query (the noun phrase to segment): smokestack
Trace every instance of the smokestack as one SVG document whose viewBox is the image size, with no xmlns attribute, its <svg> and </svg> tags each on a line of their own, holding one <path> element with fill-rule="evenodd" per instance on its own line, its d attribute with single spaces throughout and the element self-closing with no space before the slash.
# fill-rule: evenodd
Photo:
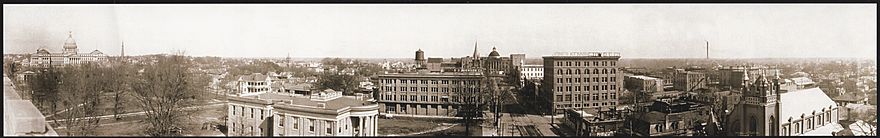
<svg viewBox="0 0 880 138">
<path fill-rule="evenodd" d="M 706 59 L 709 59 L 709 43 L 706 39 Z"/>
</svg>

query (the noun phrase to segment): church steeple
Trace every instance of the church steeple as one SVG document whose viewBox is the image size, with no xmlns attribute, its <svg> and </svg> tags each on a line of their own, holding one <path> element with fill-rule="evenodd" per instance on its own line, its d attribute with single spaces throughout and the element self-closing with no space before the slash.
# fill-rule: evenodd
<svg viewBox="0 0 880 138">
<path fill-rule="evenodd" d="M 477 46 L 477 42 L 475 39 L 474 48 L 473 55 L 474 59 L 479 59 L 478 47 Z"/>
</svg>

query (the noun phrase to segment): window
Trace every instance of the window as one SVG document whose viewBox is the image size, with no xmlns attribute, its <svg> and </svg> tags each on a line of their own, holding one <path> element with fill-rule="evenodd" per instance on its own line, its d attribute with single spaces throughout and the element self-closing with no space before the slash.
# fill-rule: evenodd
<svg viewBox="0 0 880 138">
<path fill-rule="evenodd" d="M 566 74 L 572 74 L 572 73 L 571 69 L 567 69 Z"/>
<path fill-rule="evenodd" d="M 299 119 L 296 117 L 292 117 L 292 123 L 293 127 L 291 128 L 295 129 L 293 130 L 298 129 L 299 124 L 298 126 Z"/>
<path fill-rule="evenodd" d="M 280 127 L 284 127 L 285 122 L 286 124 L 285 119 L 287 117 L 281 116 L 279 116 L 280 121 L 279 119 L 279 125 Z"/>
<path fill-rule="evenodd" d="M 416 101 L 417 97 L 416 95 L 411 95 L 410 97 L 410 101 Z"/>
<path fill-rule="evenodd" d="M 602 64 L 602 66 L 607 66 L 607 61 L 603 61 Z"/>
<path fill-rule="evenodd" d="M 314 132 L 315 130 L 315 125 L 317 122 L 313 119 L 309 119 L 309 132 Z"/>
<path fill-rule="evenodd" d="M 571 66 L 571 62 L 566 62 L 566 66 Z"/>
<path fill-rule="evenodd" d="M 324 122 L 326 123 L 326 131 L 324 131 L 328 134 L 332 134 L 333 130 L 332 132 L 332 122 L 328 121 Z"/>
<path fill-rule="evenodd" d="M 608 74 L 608 70 L 606 69 L 601 70 L 603 71 L 602 74 Z"/>
<path fill-rule="evenodd" d="M 589 69 L 584 69 L 584 74 L 590 74 L 590 73 Z"/>
<path fill-rule="evenodd" d="M 400 83 L 402 84 L 406 84 L 408 82 L 406 80 L 402 80 L 401 78 Z"/>
<path fill-rule="evenodd" d="M 617 69 L 611 69 L 610 72 L 611 74 L 615 74 L 615 70 Z"/>
<path fill-rule="evenodd" d="M 250 118 L 254 118 L 254 113 L 255 115 L 254 108 L 249 108 L 251 109 L 250 112 L 251 110 L 250 114 Z"/>
<path fill-rule="evenodd" d="M 237 113 L 236 108 L 233 104 L 231 107 L 233 111 L 232 115 L 236 115 L 236 111 Z"/>
<path fill-rule="evenodd" d="M 556 74 L 560 74 L 561 75 L 563 73 L 562 69 L 558 69 L 556 73 Z"/>
</svg>

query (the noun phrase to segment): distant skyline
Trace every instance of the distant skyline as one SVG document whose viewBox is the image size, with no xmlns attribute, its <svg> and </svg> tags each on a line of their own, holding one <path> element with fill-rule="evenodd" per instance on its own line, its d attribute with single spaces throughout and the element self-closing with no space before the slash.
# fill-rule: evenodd
<svg viewBox="0 0 880 138">
<path fill-rule="evenodd" d="M 588 51 L 611 51 L 621 53 L 623 58 L 705 58 L 707 40 L 710 44 L 709 50 L 711 58 L 811 58 L 816 57 L 877 59 L 876 4 L 563 4 L 389 4 L 357 5 L 353 4 L 265 5 L 260 4 L 114 5 L 16 5 L 4 4 L 4 54 L 17 53 L 31 53 L 42 47 L 59 53 L 68 31 L 72 31 L 81 52 L 88 52 L 96 49 L 113 56 L 120 55 L 120 45 L 124 41 L 126 55 L 160 54 L 181 50 L 192 56 L 247 57 L 281 57 L 310 58 L 332 57 L 355 58 L 413 58 L 415 50 L 422 49 L 427 57 L 461 57 L 471 55 L 476 41 L 481 56 L 486 56 L 494 46 L 503 57 L 513 53 L 525 53 L 529 59 L 558 52 Z"/>
</svg>

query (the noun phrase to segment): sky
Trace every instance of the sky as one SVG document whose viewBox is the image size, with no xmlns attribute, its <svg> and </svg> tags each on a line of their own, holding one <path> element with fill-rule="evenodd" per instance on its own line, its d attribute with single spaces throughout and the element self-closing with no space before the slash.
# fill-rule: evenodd
<svg viewBox="0 0 880 138">
<path fill-rule="evenodd" d="M 708 40 L 710 58 L 807 58 L 820 57 L 877 59 L 877 19 L 876 4 L 467 4 L 403 4 L 369 5 L 344 4 L 274 5 L 250 4 L 192 4 L 180 5 L 162 4 L 140 5 L 26 5 L 3 4 L 3 53 L 33 53 L 39 48 L 46 48 L 53 52 L 59 52 L 70 31 L 83 54 L 96 49 L 113 56 L 119 55 L 124 41 L 126 55 L 156 54 L 183 51 L 188 55 L 199 56 L 244 57 L 318 57 L 371 58 L 413 58 L 416 50 L 422 49 L 427 57 L 460 57 L 472 55 L 476 43 L 481 56 L 486 56 L 494 46 L 503 57 L 513 53 L 525 53 L 529 59 L 560 52 L 619 52 L 623 58 L 705 58 Z"/>
</svg>

